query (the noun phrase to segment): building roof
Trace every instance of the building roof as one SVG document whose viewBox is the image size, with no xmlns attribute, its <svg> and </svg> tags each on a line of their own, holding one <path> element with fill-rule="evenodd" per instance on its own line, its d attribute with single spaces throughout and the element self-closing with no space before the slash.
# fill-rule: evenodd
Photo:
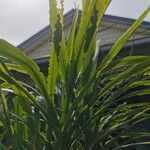
<svg viewBox="0 0 150 150">
<path fill-rule="evenodd" d="M 26 49 L 32 45 L 33 44 L 37 42 L 45 36 L 49 34 L 50 32 L 50 27 L 49 25 L 43 29 L 28 39 L 18 46 L 18 48 L 22 49 L 22 50 Z M 129 26 L 136 20 L 132 19 L 126 18 L 116 16 L 108 15 L 104 15 L 102 19 L 102 21 L 106 21 L 116 24 L 124 25 Z M 76 10 L 74 9 L 72 9 L 72 10 L 68 12 L 68 13 L 64 15 L 64 18 L 65 26 L 70 25 L 72 22 L 72 20 Z M 140 28 L 149 29 L 150 29 L 150 22 L 143 22 L 140 27 Z"/>
</svg>

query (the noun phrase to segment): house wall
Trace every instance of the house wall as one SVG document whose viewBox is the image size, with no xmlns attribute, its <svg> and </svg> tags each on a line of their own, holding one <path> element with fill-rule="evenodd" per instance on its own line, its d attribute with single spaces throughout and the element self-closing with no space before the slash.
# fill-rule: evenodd
<svg viewBox="0 0 150 150">
<path fill-rule="evenodd" d="M 37 59 L 42 57 L 46 57 L 49 56 L 50 52 L 50 38 L 51 37 L 47 36 L 48 37 L 35 47 L 33 47 L 28 53 L 27 51 L 27 55 L 33 58 L 33 59 Z M 65 37 L 67 37 L 69 33 L 71 27 L 70 26 L 66 28 L 65 31 Z"/>
<path fill-rule="evenodd" d="M 113 24 L 109 22 L 103 22 L 98 31 L 97 36 L 97 41 L 99 38 L 101 42 L 101 46 L 106 45 L 108 45 L 114 43 L 128 28 L 128 26 L 123 25 L 119 25 Z M 49 56 L 50 51 L 50 47 L 49 40 L 50 42 L 50 37 L 47 35 L 43 40 L 39 41 L 39 43 L 35 46 L 30 48 L 30 50 L 26 52 L 27 54 L 28 55 L 34 59 L 39 59 L 37 58 L 45 57 Z M 133 34 L 133 36 L 131 36 L 129 40 L 139 39 L 140 38 L 144 38 L 150 35 L 150 32 L 149 34 L 143 30 L 139 29 L 138 31 Z M 65 37 L 67 37 L 69 33 L 71 26 L 68 26 L 65 30 Z"/>
<path fill-rule="evenodd" d="M 118 38 L 126 32 L 129 27 L 127 26 L 121 25 L 117 25 L 105 23 L 104 24 L 103 22 L 102 27 L 99 28 L 100 33 L 99 31 L 98 33 L 97 36 L 97 39 L 101 39 L 101 44 L 102 46 L 105 45 L 111 44 L 115 42 L 115 40 L 116 42 Z M 141 29 L 138 30 L 131 36 L 129 40 L 133 40 L 141 38 L 144 38 L 150 36 L 150 32 L 149 34 L 143 30 L 139 30 Z"/>
<path fill-rule="evenodd" d="M 39 46 L 34 48 L 33 50 L 28 53 L 29 56 L 35 59 L 42 57 L 44 57 L 48 55 L 49 55 L 50 51 L 50 47 L 49 49 L 50 45 L 48 40 L 47 40 L 45 41 L 40 45 Z"/>
</svg>

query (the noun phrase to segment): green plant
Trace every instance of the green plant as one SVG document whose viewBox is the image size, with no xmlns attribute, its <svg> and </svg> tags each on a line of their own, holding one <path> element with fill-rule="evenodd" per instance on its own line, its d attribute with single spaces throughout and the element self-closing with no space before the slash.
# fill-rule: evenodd
<svg viewBox="0 0 150 150">
<path fill-rule="evenodd" d="M 51 34 L 52 40 L 51 44 L 48 77 L 45 77 L 36 63 L 25 55 L 17 48 L 3 40 L 0 40 L 0 49 L 1 63 L 0 67 L 1 91 L 1 96 L 4 114 L 1 114 L 1 125 L 5 130 L 5 134 L 1 135 L 0 150 L 6 150 L 10 144 L 15 150 L 26 149 L 34 149 L 38 150 L 45 149 L 55 149 L 64 150 L 71 149 L 75 150 L 84 149 L 95 150 L 93 149 L 110 150 L 115 150 L 125 148 L 133 145 L 148 144 L 150 142 L 135 142 L 135 140 L 144 137 L 150 137 L 149 133 L 138 132 L 133 130 L 133 127 L 149 118 L 150 102 L 141 102 L 133 103 L 132 98 L 130 104 L 127 99 L 137 96 L 146 95 L 150 94 L 150 82 L 149 78 L 150 72 L 150 56 L 130 56 L 119 59 L 115 59 L 119 52 L 131 35 L 139 26 L 150 11 L 150 7 L 143 13 L 127 31 L 125 34 L 123 34 L 113 46 L 104 59 L 99 63 L 98 59 L 99 51 L 96 52 L 96 32 L 102 17 L 111 0 L 83 0 L 83 5 L 80 25 L 78 20 L 79 12 L 77 9 L 70 33 L 67 39 L 64 37 L 63 22 L 63 0 L 60 1 L 61 8 L 57 8 L 57 0 L 50 0 L 50 16 Z M 29 75 L 35 84 L 35 88 L 29 86 L 21 82 L 14 78 L 11 72 L 13 70 Z M 5 91 L 14 93 L 13 104 L 13 111 L 10 111 L 7 106 L 9 102 L 6 98 Z M 3 143 L 4 136 L 9 136 L 9 144 Z M 137 87 L 143 87 L 141 91 Z M 78 30 L 76 29 L 79 24 Z"/>
</svg>

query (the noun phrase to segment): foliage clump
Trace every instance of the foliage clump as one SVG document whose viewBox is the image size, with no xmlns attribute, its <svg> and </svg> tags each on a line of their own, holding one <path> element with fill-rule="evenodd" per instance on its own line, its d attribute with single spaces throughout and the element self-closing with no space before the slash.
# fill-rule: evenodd
<svg viewBox="0 0 150 150">
<path fill-rule="evenodd" d="M 116 57 L 133 32 L 138 28 L 144 19 L 150 13 L 150 7 L 146 10 L 122 36 L 116 41 L 103 60 L 99 61 L 99 47 L 96 48 L 96 33 L 102 18 L 111 0 L 83 0 L 82 14 L 80 16 L 78 9 L 75 13 L 70 33 L 67 38 L 64 35 L 63 6 L 63 0 L 60 1 L 59 9 L 56 0 L 50 0 L 50 19 L 51 33 L 50 56 L 48 74 L 47 78 L 44 76 L 39 67 L 34 61 L 17 48 L 10 44 L 4 40 L 0 40 L 0 55 L 4 60 L 1 59 L 0 72 L 1 86 L 0 90 L 3 108 L 3 113 L 0 117 L 1 121 L 1 125 L 3 132 L 0 136 L 0 150 L 6 150 L 10 145 L 14 150 L 26 149 L 47 150 L 51 149 L 64 150 L 70 149 L 74 150 L 83 149 L 96 150 L 94 149 L 109 150 L 116 150 L 135 145 L 146 144 L 150 143 L 146 141 L 138 142 L 141 137 L 149 137 L 150 134 L 134 130 L 134 126 L 149 119 L 150 106 L 150 102 L 139 102 L 135 103 L 132 101 L 135 96 L 150 95 L 150 56 L 128 56 L 117 60 Z M 19 81 L 11 75 L 13 70 L 24 74 L 29 75 L 35 86 L 31 87 L 25 83 Z M 9 101 L 6 96 L 6 92 L 12 93 L 13 111 L 8 108 Z M 9 141 L 5 141 L 9 135 Z M 81 18 L 79 24 L 79 15 Z M 130 98 L 130 104 L 128 102 Z"/>
</svg>

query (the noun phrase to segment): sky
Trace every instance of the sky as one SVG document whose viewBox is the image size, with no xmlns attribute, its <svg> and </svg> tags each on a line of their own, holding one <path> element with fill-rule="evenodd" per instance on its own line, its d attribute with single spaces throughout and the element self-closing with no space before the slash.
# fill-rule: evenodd
<svg viewBox="0 0 150 150">
<path fill-rule="evenodd" d="M 16 46 L 24 41 L 45 27 L 49 24 L 49 18 L 48 14 L 49 10 L 48 0 L 0 0 L 0 39 L 2 38 L 6 40 Z M 136 19 L 150 4 L 150 0 L 112 0 L 112 1 L 106 12 L 106 14 L 107 14 L 124 17 Z M 76 2 L 76 5 L 80 5 L 81 7 L 81 0 L 66 0 L 64 5 L 65 7 L 65 13 L 75 7 L 74 1 Z M 150 22 L 150 14 L 145 20 Z"/>
</svg>

